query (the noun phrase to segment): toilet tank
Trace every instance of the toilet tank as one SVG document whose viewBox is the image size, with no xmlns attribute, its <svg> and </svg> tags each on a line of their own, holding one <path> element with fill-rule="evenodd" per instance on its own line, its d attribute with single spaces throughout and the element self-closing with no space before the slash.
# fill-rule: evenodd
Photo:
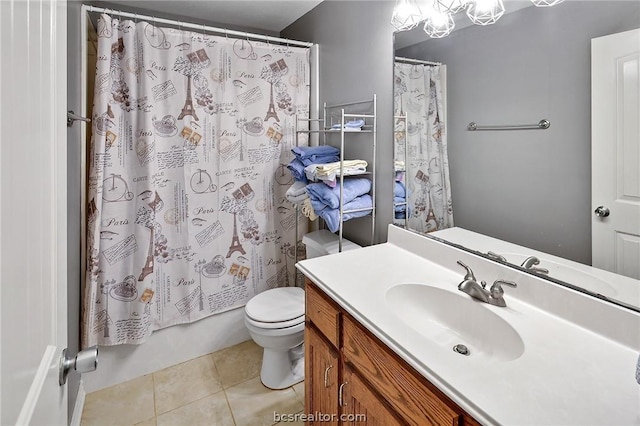
<svg viewBox="0 0 640 426">
<path fill-rule="evenodd" d="M 303 236 L 302 241 L 306 247 L 306 257 L 309 259 L 320 256 L 337 253 L 339 252 L 339 236 L 325 229 L 320 230 L 309 233 Z M 360 248 L 362 247 L 344 238 L 342 240 L 342 251 L 352 250 L 353 249 Z"/>
</svg>

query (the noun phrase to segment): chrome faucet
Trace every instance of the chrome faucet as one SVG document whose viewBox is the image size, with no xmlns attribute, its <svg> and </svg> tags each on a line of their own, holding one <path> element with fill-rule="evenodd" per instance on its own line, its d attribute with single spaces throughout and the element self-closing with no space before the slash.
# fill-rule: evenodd
<svg viewBox="0 0 640 426">
<path fill-rule="evenodd" d="M 463 280 L 458 286 L 459 290 L 469 295 L 473 298 L 482 302 L 501 307 L 506 307 L 506 303 L 503 296 L 504 292 L 501 285 L 507 285 L 513 287 L 518 287 L 515 282 L 497 279 L 490 288 L 489 290 L 486 290 L 486 282 L 477 283 L 472 269 L 460 261 L 456 262 L 466 269 L 466 274 L 463 279 Z"/>
<path fill-rule="evenodd" d="M 523 268 L 535 273 L 544 274 L 546 275 L 549 274 L 549 270 L 545 268 L 536 267 L 536 265 L 540 264 L 540 259 L 535 256 L 529 256 L 529 257 L 525 259 L 521 265 Z"/>
</svg>

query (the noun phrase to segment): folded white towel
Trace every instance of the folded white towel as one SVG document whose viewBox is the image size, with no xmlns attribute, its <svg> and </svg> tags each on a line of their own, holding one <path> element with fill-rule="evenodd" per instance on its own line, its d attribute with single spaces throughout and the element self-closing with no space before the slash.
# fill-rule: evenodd
<svg viewBox="0 0 640 426">
<path fill-rule="evenodd" d="M 306 186 L 303 182 L 297 181 L 286 191 L 285 196 L 288 201 L 294 204 L 301 204 L 304 200 L 310 198 L 306 190 Z"/>
<path fill-rule="evenodd" d="M 335 181 L 337 176 L 340 176 L 340 162 L 331 162 L 333 163 L 317 164 L 312 164 L 305 167 L 305 174 L 308 180 L 313 181 L 323 180 L 324 181 Z M 343 172 L 345 176 L 362 174 L 365 173 L 368 163 L 363 160 L 344 160 L 344 165 Z"/>
</svg>

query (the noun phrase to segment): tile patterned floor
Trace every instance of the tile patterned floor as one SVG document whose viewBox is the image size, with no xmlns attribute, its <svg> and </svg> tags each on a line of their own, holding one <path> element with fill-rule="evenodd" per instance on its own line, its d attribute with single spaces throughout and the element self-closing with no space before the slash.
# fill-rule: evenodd
<svg viewBox="0 0 640 426">
<path fill-rule="evenodd" d="M 279 391 L 269 390 L 261 384 L 259 377 L 262 354 L 262 349 L 251 340 L 232 347 L 179 364 L 112 387 L 88 394 L 86 399 L 81 421 L 82 426 L 102 425 L 119 426 L 194 426 L 202 425 L 245 426 L 274 426 L 274 412 L 282 414 L 302 413 L 304 406 L 304 383 Z M 303 425 L 290 422 L 286 425 Z"/>
</svg>

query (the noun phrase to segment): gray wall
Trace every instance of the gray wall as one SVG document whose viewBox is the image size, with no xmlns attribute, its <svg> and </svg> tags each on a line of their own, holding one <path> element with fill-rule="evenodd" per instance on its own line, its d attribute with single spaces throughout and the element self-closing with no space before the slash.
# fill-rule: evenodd
<svg viewBox="0 0 640 426">
<path fill-rule="evenodd" d="M 325 1 L 283 31 L 282 37 L 320 43 L 320 105 L 362 100 L 377 94 L 378 126 L 376 185 L 376 241 L 382 242 L 387 240 L 387 226 L 392 220 L 392 136 L 392 117 L 393 39 L 390 19 L 394 2 L 388 1 Z M 359 219 L 345 223 L 345 237 L 364 246 L 369 243 L 370 229 L 370 219 Z M 345 153 L 350 158 L 361 158 L 369 161 L 370 151 L 365 135 L 348 135 L 351 143 Z M 326 141 L 332 145 L 339 144 L 339 140 Z"/>
<path fill-rule="evenodd" d="M 583 263 L 591 264 L 591 146 L 590 39 L 635 28 L 640 25 L 640 2 L 624 1 L 572 1 L 550 8 L 528 8 L 503 16 L 497 24 L 489 27 L 467 27 L 441 40 L 431 40 L 400 50 L 399 56 L 439 61 L 447 65 L 448 89 L 448 139 L 455 225 Z M 544 117 L 552 124 L 549 130 L 467 132 L 466 127 L 471 120 L 481 124 L 536 123 Z"/>
</svg>

